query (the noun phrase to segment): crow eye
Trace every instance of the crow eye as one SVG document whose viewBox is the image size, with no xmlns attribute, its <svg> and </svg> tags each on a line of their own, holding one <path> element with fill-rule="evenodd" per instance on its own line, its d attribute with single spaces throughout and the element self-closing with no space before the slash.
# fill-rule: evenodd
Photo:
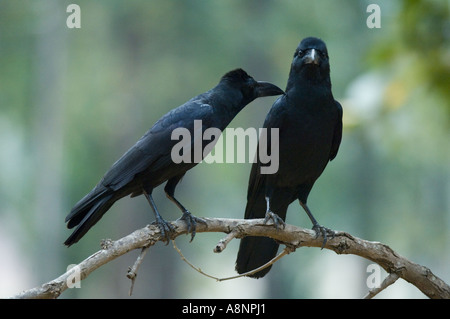
<svg viewBox="0 0 450 319">
<path fill-rule="evenodd" d="M 305 55 L 305 51 L 301 50 L 298 50 L 297 54 L 299 57 L 303 57 Z"/>
<path fill-rule="evenodd" d="M 320 56 L 323 58 L 328 58 L 328 57 L 327 53 L 319 50 L 316 51 L 320 54 Z"/>
</svg>

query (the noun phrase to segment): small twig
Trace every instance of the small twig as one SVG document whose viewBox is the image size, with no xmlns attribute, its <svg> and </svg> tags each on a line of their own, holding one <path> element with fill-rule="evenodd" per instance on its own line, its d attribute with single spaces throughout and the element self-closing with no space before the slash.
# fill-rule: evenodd
<svg viewBox="0 0 450 319">
<path fill-rule="evenodd" d="M 217 253 L 221 253 L 226 247 L 229 242 L 233 239 L 237 237 L 237 232 L 235 231 L 233 231 L 228 234 L 227 235 L 225 238 L 221 239 L 215 247 L 213 251 L 213 252 Z"/>
<path fill-rule="evenodd" d="M 218 281 L 220 281 L 220 278 L 215 277 L 205 273 L 199 268 L 195 266 L 186 259 L 182 253 L 178 248 L 175 243 L 175 240 L 172 239 L 173 246 L 174 248 L 178 253 L 183 261 L 187 263 L 190 267 L 207 277 L 214 279 Z"/>
<path fill-rule="evenodd" d="M 363 299 L 370 299 L 372 298 L 386 288 L 396 282 L 396 280 L 400 277 L 395 273 L 390 273 L 383 281 L 380 285 L 381 286 L 371 289 L 368 293 Z"/>
<path fill-rule="evenodd" d="M 217 281 L 223 281 L 240 278 L 240 277 L 249 276 L 266 268 L 272 265 L 280 259 L 286 255 L 293 251 L 291 247 L 286 246 L 284 250 L 282 252 L 265 264 L 255 269 L 245 273 L 238 275 L 229 277 L 221 278 L 216 277 L 208 274 L 204 272 L 198 267 L 195 266 L 186 259 L 182 253 L 178 248 L 176 245 L 174 240 L 172 240 L 173 246 L 174 248 L 178 253 L 183 261 L 185 262 L 192 268 L 198 272 L 205 276 L 216 280 Z"/>
<path fill-rule="evenodd" d="M 243 273 L 239 275 L 234 276 L 220 279 L 217 281 L 223 281 L 228 280 L 235 279 L 240 277 L 249 276 L 262 270 L 272 265 L 283 257 L 293 251 L 289 247 L 285 247 L 282 252 L 265 264 L 255 269 L 245 273 Z"/>
<path fill-rule="evenodd" d="M 133 266 L 128 269 L 127 276 L 131 281 L 131 286 L 129 292 L 129 297 L 130 295 L 131 297 L 134 286 L 135 280 L 137 276 L 137 272 L 139 268 L 143 261 L 144 257 L 146 254 L 149 248 L 149 246 L 145 246 L 147 247 L 143 247 L 140 254 L 135 262 Z"/>
</svg>

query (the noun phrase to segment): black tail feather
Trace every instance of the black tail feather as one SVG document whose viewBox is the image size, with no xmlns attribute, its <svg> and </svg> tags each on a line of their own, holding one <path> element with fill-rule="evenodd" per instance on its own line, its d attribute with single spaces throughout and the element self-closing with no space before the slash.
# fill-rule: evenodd
<svg viewBox="0 0 450 319">
<path fill-rule="evenodd" d="M 275 257 L 278 250 L 279 244 L 272 239 L 267 237 L 255 237 L 249 236 L 241 239 L 239 250 L 236 262 L 236 271 L 240 274 L 251 271 L 265 264 Z M 249 276 L 253 278 L 260 278 L 264 276 L 268 273 L 272 266 L 266 268 Z"/>
<path fill-rule="evenodd" d="M 236 261 L 236 271 L 240 274 L 248 272 L 262 266 L 275 257 L 278 251 L 279 245 L 275 240 L 267 237 L 248 236 L 241 239 L 238 254 Z M 266 213 L 266 203 L 263 191 L 255 191 L 248 196 L 249 199 L 247 203 L 245 214 L 245 219 L 264 218 Z M 272 211 L 285 221 L 287 208 L 291 200 L 292 194 L 281 192 L 275 194 L 272 209 Z M 271 266 L 266 268 L 247 277 L 260 278 L 266 275 L 270 271 Z M 276 204 L 281 203 L 281 205 Z"/>
<path fill-rule="evenodd" d="M 116 200 L 113 196 L 113 193 L 105 189 L 100 190 L 94 189 L 76 204 L 72 210 L 66 218 L 67 226 L 70 229 L 76 227 L 74 231 L 63 244 L 70 246 L 78 241 L 86 234 L 88 230 L 98 222 L 106 211 L 113 205 Z"/>
</svg>

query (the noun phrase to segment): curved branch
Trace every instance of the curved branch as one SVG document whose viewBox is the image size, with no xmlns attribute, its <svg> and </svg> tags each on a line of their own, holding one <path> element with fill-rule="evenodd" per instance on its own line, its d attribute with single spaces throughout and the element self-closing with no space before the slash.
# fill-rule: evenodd
<svg viewBox="0 0 450 319">
<path fill-rule="evenodd" d="M 378 264 L 388 272 L 413 284 L 427 296 L 431 298 L 450 298 L 450 286 L 432 273 L 428 268 L 412 262 L 401 256 L 385 244 L 363 240 L 344 232 L 336 232 L 336 237 L 328 240 L 324 248 L 332 250 L 339 254 L 353 254 L 370 260 Z M 291 248 L 295 248 L 304 246 L 311 247 L 322 247 L 322 238 L 315 238 L 315 231 L 286 224 L 285 229 L 278 229 L 269 224 L 264 224 L 264 219 L 255 219 L 247 220 L 241 219 L 203 218 L 207 224 L 198 223 L 196 233 L 207 232 L 221 232 L 229 234 L 215 246 L 214 251 L 220 253 L 233 238 L 241 238 L 247 236 L 263 236 L 270 237 L 285 244 Z M 158 226 L 150 225 L 116 241 L 105 241 L 102 249 L 79 263 L 76 268 L 79 273 L 80 280 L 84 279 L 93 271 L 112 260 L 133 250 L 151 246 L 159 241 L 163 241 Z M 71 269 L 57 278 L 38 287 L 19 293 L 11 298 L 57 298 L 70 284 L 75 270 Z M 172 222 L 175 229 L 174 238 L 188 232 L 185 223 L 180 220 Z"/>
</svg>

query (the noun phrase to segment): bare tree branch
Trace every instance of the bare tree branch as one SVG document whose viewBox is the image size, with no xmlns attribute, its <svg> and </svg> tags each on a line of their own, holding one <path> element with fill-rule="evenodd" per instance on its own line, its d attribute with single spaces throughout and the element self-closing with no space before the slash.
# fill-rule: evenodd
<svg viewBox="0 0 450 319">
<path fill-rule="evenodd" d="M 372 298 L 380 292 L 385 289 L 389 286 L 396 282 L 396 280 L 400 277 L 395 273 L 390 273 L 384 280 L 380 285 L 379 287 L 375 288 L 370 290 L 366 296 L 365 295 L 364 299 L 370 299 Z"/>
<path fill-rule="evenodd" d="M 385 244 L 363 240 L 344 232 L 336 232 L 334 239 L 329 239 L 324 248 L 332 250 L 339 254 L 352 254 L 365 258 L 378 264 L 390 274 L 394 274 L 389 278 L 393 279 L 397 276 L 409 282 L 415 286 L 430 298 L 450 298 L 450 286 L 432 273 L 428 268 L 412 262 L 401 256 Z M 221 232 L 229 234 L 214 247 L 214 252 L 221 252 L 232 239 L 248 236 L 263 236 L 270 237 L 285 244 L 291 249 L 302 247 L 322 247 L 322 238 L 315 238 L 315 231 L 286 224 L 285 229 L 278 229 L 270 225 L 265 225 L 263 219 L 244 220 L 240 219 L 203 218 L 207 224 L 197 224 L 197 233 L 206 232 Z M 112 260 L 133 250 L 152 246 L 163 239 L 157 226 L 150 225 L 116 241 L 105 241 L 102 249 L 75 266 L 80 276 L 80 280 L 84 280 L 93 271 Z M 57 298 L 70 285 L 75 270 L 71 269 L 57 278 L 38 287 L 19 293 L 11 298 Z M 172 222 L 175 228 L 174 238 L 187 232 L 185 223 L 180 220 Z"/>
</svg>

